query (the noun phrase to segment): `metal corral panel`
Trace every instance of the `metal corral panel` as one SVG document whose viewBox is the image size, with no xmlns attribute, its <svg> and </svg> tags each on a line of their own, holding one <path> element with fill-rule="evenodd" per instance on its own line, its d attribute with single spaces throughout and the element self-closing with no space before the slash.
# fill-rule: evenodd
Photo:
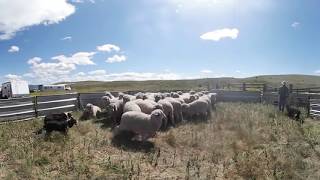
<svg viewBox="0 0 320 180">
<path fill-rule="evenodd" d="M 106 94 L 104 93 L 80 93 L 80 106 L 81 108 L 85 107 L 88 103 L 90 103 L 94 105 L 102 107 L 101 106 L 102 103 L 101 98 Z"/>
<path fill-rule="evenodd" d="M 261 92 L 257 92 L 241 91 L 227 91 L 217 90 L 213 90 L 212 93 L 217 93 L 217 101 L 220 102 L 249 102 L 256 103 L 261 102 Z"/>
<path fill-rule="evenodd" d="M 311 96 L 307 93 L 293 93 L 289 95 L 291 96 L 290 97 L 288 103 L 289 101 L 290 105 L 292 105 L 300 107 L 308 107 L 309 105 L 309 98 Z"/>
<path fill-rule="evenodd" d="M 59 113 L 73 111 L 77 108 L 75 104 L 70 104 L 72 105 L 68 105 L 62 106 L 54 107 L 43 109 L 39 109 L 38 112 L 38 116 L 43 116 L 54 113 Z"/>
<path fill-rule="evenodd" d="M 319 118 L 320 116 L 320 99 L 310 99 L 310 116 Z"/>
<path fill-rule="evenodd" d="M 64 95 L 58 95 L 42 96 L 38 96 L 37 98 L 37 102 L 43 102 L 52 101 L 61 100 L 73 98 L 77 98 L 79 96 L 76 94 L 66 94 Z"/>
<path fill-rule="evenodd" d="M 21 98 L 6 100 L 1 100 L 0 103 L 0 121 L 6 121 L 17 120 L 32 117 L 35 115 L 33 100 L 34 99 L 30 97 L 28 98 Z"/>
<path fill-rule="evenodd" d="M 38 115 L 40 116 L 47 115 L 52 113 L 56 113 L 65 112 L 76 110 L 78 106 L 78 102 L 77 101 L 78 95 L 76 94 L 66 94 L 68 95 L 63 95 L 45 96 L 41 96 L 37 97 L 37 107 Z"/>
<path fill-rule="evenodd" d="M 265 92 L 264 94 L 263 92 L 262 101 L 263 103 L 277 105 L 278 103 L 278 93 L 274 92 Z"/>
</svg>

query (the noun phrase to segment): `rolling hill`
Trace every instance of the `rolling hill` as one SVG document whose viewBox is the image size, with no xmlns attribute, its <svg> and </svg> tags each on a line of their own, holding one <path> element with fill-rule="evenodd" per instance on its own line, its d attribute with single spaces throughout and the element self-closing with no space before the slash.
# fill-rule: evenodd
<svg viewBox="0 0 320 180">
<path fill-rule="evenodd" d="M 161 80 L 139 81 L 116 81 L 110 82 L 96 81 L 92 81 L 72 82 L 71 86 L 74 91 L 81 92 L 101 92 L 106 90 L 111 91 L 151 91 L 155 92 L 160 91 L 185 90 L 191 90 L 189 89 L 199 90 L 203 90 L 209 88 L 224 87 L 228 84 L 237 83 L 266 83 L 270 87 L 278 87 L 283 80 L 288 81 L 289 83 L 294 85 L 294 88 L 319 87 L 320 85 L 320 76 L 304 75 L 264 75 L 262 76 L 257 76 L 246 78 L 231 78 L 233 77 L 215 78 L 198 79 L 188 80 Z"/>
</svg>

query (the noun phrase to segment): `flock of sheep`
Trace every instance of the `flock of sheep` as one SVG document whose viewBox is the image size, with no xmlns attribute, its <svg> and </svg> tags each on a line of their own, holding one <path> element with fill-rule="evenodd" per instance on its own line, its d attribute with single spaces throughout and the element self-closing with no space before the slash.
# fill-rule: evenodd
<svg viewBox="0 0 320 180">
<path fill-rule="evenodd" d="M 115 136 L 123 132 L 131 132 L 135 134 L 133 139 L 142 141 L 155 136 L 156 132 L 160 130 L 167 130 L 170 126 L 174 127 L 183 121 L 190 121 L 196 118 L 203 120 L 207 120 L 211 115 L 211 111 L 215 109 L 216 99 L 216 94 L 206 91 L 198 92 L 192 91 L 185 93 L 178 91 L 179 92 L 163 93 L 142 93 L 140 92 L 134 95 L 119 93 L 118 97 L 114 97 L 110 92 L 106 92 L 102 98 L 98 108 L 98 106 L 91 104 L 87 104 L 81 118 L 83 120 L 97 117 L 98 118 L 103 118 L 115 125 L 113 132 Z"/>
</svg>

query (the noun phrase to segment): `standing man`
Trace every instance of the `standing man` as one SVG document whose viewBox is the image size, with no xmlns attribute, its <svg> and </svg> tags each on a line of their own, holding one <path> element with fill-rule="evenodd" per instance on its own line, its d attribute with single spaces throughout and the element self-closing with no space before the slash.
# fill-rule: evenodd
<svg viewBox="0 0 320 180">
<path fill-rule="evenodd" d="M 279 111 L 285 112 L 284 111 L 284 109 L 287 103 L 287 100 L 289 96 L 289 88 L 288 90 L 287 84 L 284 80 L 282 83 L 282 85 L 279 89 Z"/>
</svg>

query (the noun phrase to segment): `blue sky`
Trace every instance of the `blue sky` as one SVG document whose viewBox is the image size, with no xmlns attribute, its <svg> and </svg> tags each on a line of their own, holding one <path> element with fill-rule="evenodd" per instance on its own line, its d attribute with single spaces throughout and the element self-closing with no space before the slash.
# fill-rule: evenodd
<svg viewBox="0 0 320 180">
<path fill-rule="evenodd" d="M 285 0 L 281 1 L 273 0 L 133 0 L 31 0 L 27 2 L 22 0 L 0 0 L 0 80 L 4 81 L 8 79 L 18 78 L 27 80 L 31 83 L 49 83 L 63 81 L 98 80 L 128 80 L 173 79 L 230 76 L 235 77 L 245 77 L 266 74 L 302 74 L 319 75 L 320 71 L 320 1 L 316 0 Z"/>
</svg>

